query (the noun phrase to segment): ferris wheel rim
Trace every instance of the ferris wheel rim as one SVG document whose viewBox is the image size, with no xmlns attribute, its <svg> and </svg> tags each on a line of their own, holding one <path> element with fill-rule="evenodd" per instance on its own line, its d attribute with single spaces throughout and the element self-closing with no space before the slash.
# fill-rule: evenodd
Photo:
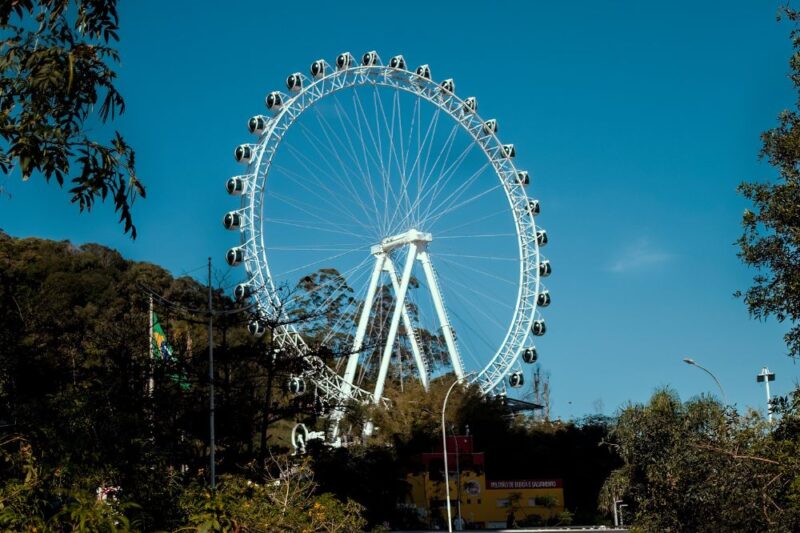
<svg viewBox="0 0 800 533">
<path fill-rule="evenodd" d="M 538 227 L 532 216 L 526 216 L 519 200 L 525 204 L 529 198 L 523 186 L 515 182 L 518 171 L 511 158 L 499 158 L 503 146 L 494 131 L 484 133 L 481 129 L 486 123 L 476 111 L 464 113 L 464 101 L 451 91 L 442 98 L 442 88 L 432 80 L 408 70 L 382 65 L 359 65 L 341 69 L 333 69 L 323 76 L 303 85 L 299 92 L 287 99 L 279 110 L 269 121 L 269 126 L 260 134 L 256 146 L 256 158 L 248 164 L 249 186 L 242 196 L 241 211 L 246 214 L 247 221 L 242 230 L 242 245 L 254 252 L 246 254 L 245 266 L 251 281 L 262 288 L 254 293 L 260 311 L 267 314 L 281 308 L 280 298 L 276 291 L 264 240 L 263 227 L 264 191 L 274 157 L 283 140 L 283 135 L 305 111 L 321 100 L 339 91 L 361 87 L 385 87 L 406 92 L 427 101 L 448 115 L 470 136 L 470 142 L 478 147 L 492 165 L 493 172 L 502 184 L 514 221 L 520 262 L 518 291 L 511 322 L 502 341 L 494 354 L 469 381 L 478 384 L 483 393 L 489 393 L 499 387 L 518 359 L 519 353 L 528 338 L 531 326 L 536 316 L 536 297 L 540 289 L 539 263 L 541 259 L 536 231 Z M 291 326 L 285 326 L 284 337 L 300 352 L 307 353 L 308 348 L 299 333 Z M 349 383 L 354 395 L 370 397 L 370 393 Z M 325 364 L 322 373 L 338 375 Z M 276 142 L 264 160 L 271 140 Z M 326 374 L 325 379 L 337 381 Z"/>
</svg>

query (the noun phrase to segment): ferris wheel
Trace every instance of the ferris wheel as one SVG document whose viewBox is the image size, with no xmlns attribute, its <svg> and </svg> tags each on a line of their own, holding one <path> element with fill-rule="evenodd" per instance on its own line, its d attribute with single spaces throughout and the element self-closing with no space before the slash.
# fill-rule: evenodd
<svg viewBox="0 0 800 533">
<path fill-rule="evenodd" d="M 550 305 L 550 295 L 541 282 L 552 270 L 540 251 L 548 242 L 547 232 L 536 224 L 540 202 L 527 194 L 532 182 L 528 171 L 515 167 L 516 146 L 500 142 L 498 120 L 481 118 L 476 97 L 458 97 L 453 79 L 435 82 L 428 64 L 409 70 L 403 56 L 394 56 L 385 64 L 374 50 L 357 60 L 348 51 L 337 56 L 333 65 L 322 59 L 312 62 L 308 73 L 295 72 L 285 79 L 286 90 L 269 92 L 265 100 L 268 113 L 249 118 L 248 129 L 255 139 L 234 149 L 235 159 L 247 169 L 226 181 L 227 193 L 241 197 L 240 207 L 224 215 L 224 227 L 241 233 L 241 243 L 227 251 L 226 260 L 232 266 L 243 265 L 247 275 L 234 291 L 238 300 L 253 299 L 260 315 L 248 326 L 252 335 L 264 335 L 266 321 L 281 324 L 272 334 L 280 349 L 306 359 L 306 369 L 288 384 L 297 394 L 313 387 L 316 394 L 337 407 L 333 419 L 341 418 L 342 406 L 351 401 L 387 405 L 386 386 L 401 386 L 415 379 L 426 391 L 432 379 L 450 372 L 477 385 L 485 395 L 524 385 L 523 364 L 538 360 L 534 340 L 547 330 L 539 309 Z"/>
</svg>

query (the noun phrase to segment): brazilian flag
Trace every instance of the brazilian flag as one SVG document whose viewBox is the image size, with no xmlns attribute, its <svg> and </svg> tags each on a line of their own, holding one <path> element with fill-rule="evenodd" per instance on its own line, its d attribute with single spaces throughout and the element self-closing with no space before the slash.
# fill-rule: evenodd
<svg viewBox="0 0 800 533">
<path fill-rule="evenodd" d="M 167 340 L 166 336 L 158 318 L 157 314 L 153 312 L 153 317 L 152 345 L 153 357 L 157 359 L 161 359 L 166 362 L 170 360 L 173 355 L 173 351 Z"/>
<path fill-rule="evenodd" d="M 169 344 L 165 333 L 159 321 L 157 314 L 153 311 L 153 326 L 151 340 L 152 338 L 152 354 L 154 359 L 159 359 L 165 363 L 173 362 L 173 349 Z M 186 374 L 183 372 L 172 372 L 168 375 L 174 382 L 178 383 L 183 390 L 188 390 L 190 387 Z"/>
</svg>

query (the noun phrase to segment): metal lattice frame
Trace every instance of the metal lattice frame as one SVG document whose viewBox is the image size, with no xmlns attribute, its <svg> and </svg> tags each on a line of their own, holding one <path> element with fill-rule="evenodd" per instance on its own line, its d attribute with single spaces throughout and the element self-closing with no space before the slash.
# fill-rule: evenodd
<svg viewBox="0 0 800 533">
<path fill-rule="evenodd" d="M 485 122 L 478 114 L 467 109 L 464 101 L 454 94 L 443 89 L 433 81 L 408 70 L 381 65 L 354 65 L 338 70 L 325 63 L 325 75 L 313 81 L 303 77 L 304 85 L 298 93 L 287 98 L 276 114 L 272 116 L 257 143 L 250 145 L 255 153 L 245 173 L 239 177 L 245 184 L 239 213 L 242 217 L 241 231 L 248 281 L 262 316 L 280 322 L 283 307 L 272 280 L 262 233 L 263 201 L 267 177 L 274 157 L 286 132 L 304 111 L 321 99 L 338 91 L 359 86 L 380 86 L 410 93 L 433 104 L 461 125 L 487 157 L 504 189 L 515 220 L 520 262 L 518 298 L 512 321 L 500 347 L 485 367 L 471 379 L 484 394 L 504 389 L 503 380 L 515 364 L 529 334 L 536 315 L 537 298 L 540 287 L 539 265 L 542 260 L 537 239 L 537 227 L 529 209 L 529 199 L 523 185 L 518 182 L 518 171 L 494 132 L 485 127 Z M 320 359 L 313 355 L 295 328 L 288 324 L 279 328 L 274 334 L 276 343 L 284 350 L 291 350 L 305 357 L 310 365 L 306 375 L 317 387 L 321 397 L 338 402 L 351 400 L 364 403 L 389 403 L 383 398 L 376 400 L 371 393 L 347 382 Z"/>
</svg>

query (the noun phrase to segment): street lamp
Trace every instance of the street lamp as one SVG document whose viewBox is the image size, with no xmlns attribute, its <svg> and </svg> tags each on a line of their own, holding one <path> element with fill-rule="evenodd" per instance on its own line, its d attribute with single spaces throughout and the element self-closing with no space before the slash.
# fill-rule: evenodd
<svg viewBox="0 0 800 533">
<path fill-rule="evenodd" d="M 775 380 L 775 374 L 770 372 L 766 365 L 756 377 L 758 382 L 764 382 L 766 391 L 768 420 L 772 423 L 772 411 L 770 403 L 771 399 L 770 392 L 769 382 Z"/>
<path fill-rule="evenodd" d="M 446 437 L 445 414 L 447 402 L 450 394 L 456 385 L 462 382 L 475 372 L 470 372 L 470 373 L 456 379 L 451 385 L 446 394 L 443 402 L 441 422 L 443 446 L 444 468 L 446 495 L 447 521 L 448 525 L 448 532 L 452 533 L 452 518 L 450 500 L 449 480 L 448 469 L 448 459 Z"/>
<path fill-rule="evenodd" d="M 454 438 L 454 442 L 456 447 L 456 465 L 457 483 L 458 487 L 457 492 L 457 525 L 456 529 L 460 532 L 463 528 L 463 521 L 461 509 L 461 482 L 460 459 L 460 453 L 458 439 L 454 426 L 451 426 L 451 432 Z"/>
<path fill-rule="evenodd" d="M 723 398 L 724 404 L 727 405 L 728 403 L 727 396 L 720 382 L 714 374 L 709 370 L 698 363 L 694 360 L 688 357 L 683 358 L 683 360 L 686 363 L 690 365 L 695 366 L 706 372 L 716 383 L 719 388 Z"/>
</svg>

